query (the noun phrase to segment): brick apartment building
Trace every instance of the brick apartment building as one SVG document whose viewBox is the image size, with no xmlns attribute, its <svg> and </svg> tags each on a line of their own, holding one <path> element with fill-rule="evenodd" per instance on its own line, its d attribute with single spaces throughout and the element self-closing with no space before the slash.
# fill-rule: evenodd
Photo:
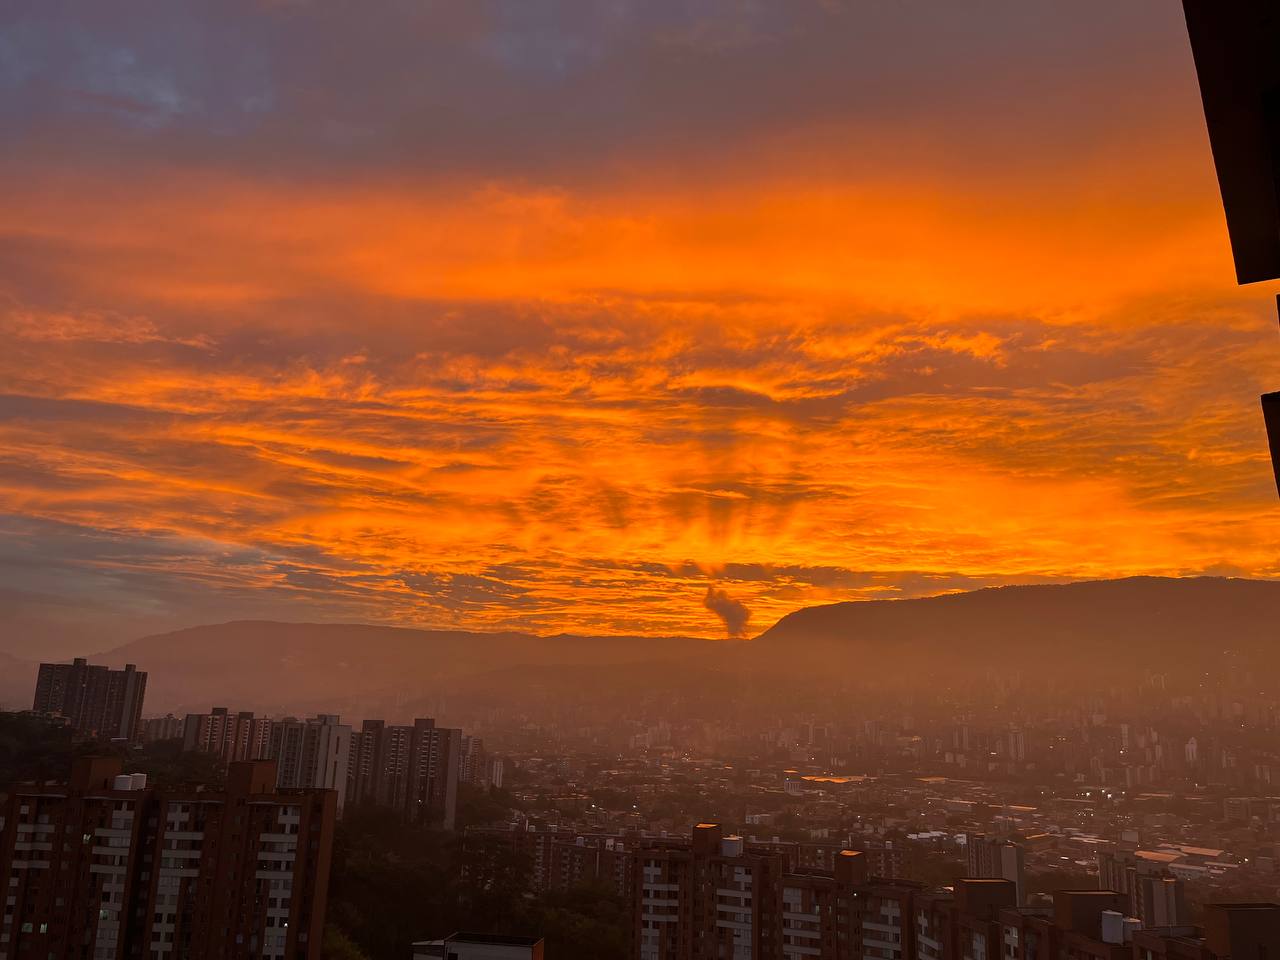
<svg viewBox="0 0 1280 960">
<path fill-rule="evenodd" d="M 782 882 L 790 867 L 785 853 L 772 847 L 747 847 L 741 837 L 725 836 L 718 824 L 705 823 L 694 826 L 690 842 L 652 840 L 637 854 L 634 865 L 632 899 L 635 904 L 633 938 L 638 960 L 694 960 L 698 958 L 749 958 L 782 956 L 783 907 Z"/>
<path fill-rule="evenodd" d="M 336 809 L 336 793 L 328 790 L 278 791 L 273 761 L 231 763 L 226 790 L 167 791 L 148 787 L 142 775 L 123 775 L 119 759 L 77 759 L 69 783 L 12 785 L 0 792 L 0 886 L 6 899 L 0 927 L 0 960 L 319 960 Z"/>
<path fill-rule="evenodd" d="M 85 658 L 77 658 L 71 663 L 40 663 L 33 700 L 33 711 L 40 714 L 65 718 L 70 727 L 81 735 L 106 740 L 118 739 L 132 741 L 139 737 L 147 674 L 129 663 L 120 671 L 101 665 L 90 665 Z"/>
<path fill-rule="evenodd" d="M 783 845 L 745 843 L 741 838 L 724 836 L 717 824 L 698 824 L 689 840 L 648 839 L 635 854 L 632 878 L 632 960 L 1032 960 L 1266 960 L 1280 955 L 1280 905 L 1265 903 L 1211 905 L 1204 926 L 1147 926 L 1127 913 L 1131 896 L 1112 890 L 1068 890 L 1055 892 L 1051 905 L 1020 907 L 1016 880 L 972 877 L 933 890 L 912 881 L 869 877 L 864 853 L 842 851 L 830 871 L 800 866 Z"/>
</svg>

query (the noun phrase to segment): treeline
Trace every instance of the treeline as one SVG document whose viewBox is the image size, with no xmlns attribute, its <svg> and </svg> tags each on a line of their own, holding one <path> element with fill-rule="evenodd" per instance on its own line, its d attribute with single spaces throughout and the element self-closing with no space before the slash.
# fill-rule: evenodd
<svg viewBox="0 0 1280 960">
<path fill-rule="evenodd" d="M 159 741 L 132 747 L 89 740 L 77 740 L 69 727 L 55 720 L 28 713 L 0 713 L 0 785 L 28 781 L 64 781 L 69 777 L 73 759 L 80 756 L 120 756 L 127 772 L 145 773 L 152 784 L 160 786 L 177 786 L 189 783 L 203 783 L 217 788 L 225 779 L 225 769 L 217 757 L 209 754 L 182 751 L 182 740 Z"/>
<path fill-rule="evenodd" d="M 439 938 L 460 930 L 545 937 L 548 956 L 592 960 L 613 960 L 627 954 L 629 916 L 625 902 L 611 889 L 593 886 L 539 896 L 528 893 L 531 863 L 499 848 L 479 847 L 464 855 L 459 836 L 400 823 L 392 817 L 373 811 L 352 811 L 338 827 L 330 889 L 324 960 L 408 960 L 412 942 Z M 472 806 L 495 806 L 489 797 L 466 790 L 460 800 L 459 821 L 472 819 Z M 464 856 L 483 859 L 468 871 Z"/>
<path fill-rule="evenodd" d="M 72 758 L 85 751 L 84 746 L 73 741 L 72 731 L 67 727 L 36 715 L 20 713 L 0 713 L 0 784 L 28 781 L 65 780 L 69 773 Z"/>
</svg>

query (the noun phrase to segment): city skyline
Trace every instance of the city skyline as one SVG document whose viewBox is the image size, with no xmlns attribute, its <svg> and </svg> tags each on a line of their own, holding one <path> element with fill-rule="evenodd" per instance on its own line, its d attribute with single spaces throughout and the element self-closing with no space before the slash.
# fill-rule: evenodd
<svg viewBox="0 0 1280 960">
<path fill-rule="evenodd" d="M 45 4 L 10 7 L 0 113 L 17 134 L 3 158 L 0 445 L 1 650 L 70 656 L 168 629 L 245 617 L 600 634 L 724 634 L 726 608 L 750 636 L 798 607 L 844 599 L 923 595 L 978 586 L 1142 574 L 1276 576 L 1279 527 L 1256 396 L 1278 380 L 1270 285 L 1237 289 L 1185 30 L 1176 4 L 1008 4 L 928 15 L 819 2 L 777 8 L 679 4 L 391 10 L 375 22 L 296 4 L 140 7 L 126 16 Z"/>
<path fill-rule="evenodd" d="M 183 0 L 15 0 L 0 6 L 0 779 L 0 960 L 1277 960 L 1280 955 L 1280 345 L 1280 0 L 987 0 Z"/>
</svg>

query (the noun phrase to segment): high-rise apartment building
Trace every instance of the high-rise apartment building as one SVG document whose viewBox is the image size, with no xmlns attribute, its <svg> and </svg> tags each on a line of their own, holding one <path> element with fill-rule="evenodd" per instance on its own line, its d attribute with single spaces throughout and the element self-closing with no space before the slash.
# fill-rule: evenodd
<svg viewBox="0 0 1280 960">
<path fill-rule="evenodd" d="M 461 758 L 459 766 L 459 781 L 483 788 L 491 786 L 501 787 L 503 780 L 503 761 L 499 758 L 489 755 L 485 749 L 481 738 L 464 735 L 461 738 Z"/>
<path fill-rule="evenodd" d="M 952 931 L 955 954 L 961 960 L 1000 960 L 1004 956 L 1003 927 L 998 918 L 1002 909 L 1015 908 L 1019 905 L 1020 891 L 1013 879 L 993 878 L 967 878 L 955 881 L 952 885 L 955 908 Z M 917 955 L 920 947 L 917 940 Z"/>
<path fill-rule="evenodd" d="M 690 844 L 653 842 L 638 853 L 633 878 L 635 941 L 638 946 L 638 960 L 699 960 L 722 957 L 737 960 L 776 955 L 781 907 L 778 884 L 788 865 L 782 852 L 747 850 L 741 837 L 724 835 L 718 824 L 702 823 L 694 827 Z"/>
<path fill-rule="evenodd" d="M 632 878 L 634 960 L 793 960 L 814 957 L 824 960 L 842 960 L 855 956 L 848 952 L 857 941 L 866 879 L 864 854 L 847 850 L 837 856 L 833 872 L 797 867 L 796 845 L 748 844 L 740 837 L 724 835 L 719 825 L 707 822 L 694 827 L 690 842 L 648 838 L 634 856 Z"/>
<path fill-rule="evenodd" d="M 956 955 L 956 945 L 955 899 L 950 891 L 942 890 L 922 891 L 914 898 L 912 906 L 914 919 L 914 931 L 916 946 L 916 960 L 952 960 Z"/>
<path fill-rule="evenodd" d="M 781 882 L 781 916 L 778 955 L 787 960 L 801 960 L 848 957 L 855 939 L 859 918 L 856 885 L 865 882 L 866 860 L 860 852 L 846 850 L 838 853 L 832 871 L 800 867 L 785 875 Z"/>
<path fill-rule="evenodd" d="M 152 812 L 151 793 L 145 790 L 145 778 L 122 777 L 119 760 L 78 760 L 68 785 L 17 787 L 10 791 L 0 809 L 0 882 L 5 904 L 0 929 L 0 960 L 19 960 L 23 957 L 114 959 L 141 955 L 129 952 L 131 908 L 140 901 L 142 860 L 148 849 L 147 821 Z"/>
<path fill-rule="evenodd" d="M 139 739 L 144 742 L 154 742 L 184 738 L 185 723 L 183 719 L 172 714 L 167 714 L 162 717 L 144 718 L 141 722 Z"/>
<path fill-rule="evenodd" d="M 691 842 L 648 838 L 635 853 L 633 872 L 633 960 L 917 960 L 914 904 L 925 888 L 917 882 L 868 877 L 869 858 L 864 851 L 840 850 L 831 859 L 831 869 L 801 866 L 801 844 L 744 842 L 740 837 L 724 836 L 717 824 L 696 825 Z M 937 953 L 938 960 L 953 960 L 950 953 Z"/>
<path fill-rule="evenodd" d="M 183 730 L 184 749 L 215 754 L 228 763 L 245 760 L 271 759 L 277 761 L 278 786 L 287 789 L 331 789 L 337 792 L 339 812 L 344 808 L 348 786 L 352 736 L 351 728 L 334 715 L 322 715 L 306 720 L 291 717 L 275 720 L 259 717 L 248 711 L 231 712 L 226 707 L 215 707 L 207 714 L 187 714 Z"/>
<path fill-rule="evenodd" d="M 63 717 L 77 733 L 106 740 L 117 739 L 132 741 L 139 737 L 147 674 L 129 663 L 120 671 L 101 665 L 90 665 L 85 658 L 77 658 L 71 663 L 42 663 L 39 667 L 33 701 L 33 712 Z"/>
<path fill-rule="evenodd" d="M 461 738 L 461 758 L 459 766 L 459 781 L 482 788 L 503 786 L 504 764 L 502 759 L 491 755 L 485 750 L 482 738 L 464 735 Z"/>
<path fill-rule="evenodd" d="M 452 829 L 455 820 L 457 789 L 466 757 L 461 730 L 438 727 L 432 719 L 416 719 L 412 725 L 390 725 L 379 719 L 366 719 L 358 732 L 331 714 L 305 720 L 295 718 L 269 719 L 218 707 L 206 714 L 188 714 L 184 730 L 184 748 L 217 754 L 225 761 L 266 758 L 277 759 L 281 788 L 326 788 L 338 791 L 340 812 L 349 804 L 391 808 L 407 819 Z M 472 742 L 471 759 L 480 762 L 484 754 L 478 740 Z"/>
<path fill-rule="evenodd" d="M 337 798 L 335 790 L 280 790 L 274 761 L 233 762 L 229 767 L 227 793 L 214 795 L 199 791 L 167 793 L 158 798 L 156 849 L 145 914 L 149 922 L 142 955 L 153 960 L 219 960 L 230 957 L 251 957 L 263 960 L 315 960 L 320 952 Z"/>
<path fill-rule="evenodd" d="M 455 823 L 457 790 L 463 758 L 461 730 L 439 727 L 430 718 L 419 718 L 411 725 L 389 725 L 381 720 L 365 720 L 360 731 L 353 735 L 347 792 L 352 803 L 393 808 L 410 820 L 452 829 Z"/>
<path fill-rule="evenodd" d="M 230 712 L 226 707 L 214 707 L 209 714 L 188 714 L 183 729 L 184 749 L 190 751 L 202 751 L 216 754 L 225 762 L 268 758 L 271 744 L 272 721 L 266 718 L 258 718 L 250 711 Z"/>
<path fill-rule="evenodd" d="M 278 769 L 278 786 L 287 789 L 328 789 L 336 792 L 338 814 L 343 810 L 347 791 L 352 733 L 349 725 L 341 724 L 339 716 L 322 714 L 313 719 L 303 720 L 289 718 L 271 721 L 268 757 L 276 762 Z"/>
<path fill-rule="evenodd" d="M 334 791 L 279 791 L 273 761 L 232 763 L 225 791 L 163 791 L 148 787 L 142 775 L 123 775 L 118 758 L 76 760 L 69 783 L 21 785 L 8 788 L 0 805 L 0 881 L 6 901 L 0 927 L 0 960 L 319 960 L 336 808 Z"/>
<path fill-rule="evenodd" d="M 915 928 L 913 924 L 913 910 L 915 897 L 923 890 L 923 885 L 909 881 L 872 878 L 862 887 L 854 892 L 857 909 L 855 931 L 856 937 L 850 957 L 860 957 L 864 960 L 911 960 L 915 955 Z"/>
</svg>

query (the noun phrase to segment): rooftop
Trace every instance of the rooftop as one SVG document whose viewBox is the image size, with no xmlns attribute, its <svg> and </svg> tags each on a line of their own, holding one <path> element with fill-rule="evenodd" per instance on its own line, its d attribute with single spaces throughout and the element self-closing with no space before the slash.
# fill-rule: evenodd
<svg viewBox="0 0 1280 960">
<path fill-rule="evenodd" d="M 508 935 L 487 934 L 468 932 L 457 932 L 447 938 L 447 941 L 480 944 L 523 946 L 534 946 L 541 942 L 543 938 Z"/>
</svg>

